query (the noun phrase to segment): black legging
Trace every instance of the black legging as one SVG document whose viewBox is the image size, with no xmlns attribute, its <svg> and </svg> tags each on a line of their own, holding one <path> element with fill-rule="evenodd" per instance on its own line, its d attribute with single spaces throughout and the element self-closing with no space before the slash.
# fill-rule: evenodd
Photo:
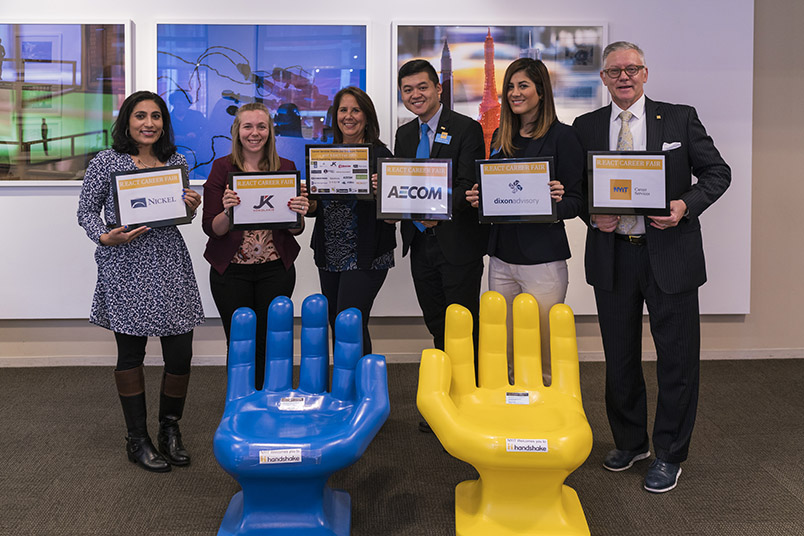
<svg viewBox="0 0 804 536">
<path fill-rule="evenodd" d="M 160 337 L 163 354 L 165 372 L 175 375 L 189 374 L 192 355 L 193 330 L 183 334 Z M 144 362 L 147 337 L 130 335 L 114 332 L 115 338 L 117 343 L 118 355 L 116 371 L 129 370 L 140 366 Z"/>
</svg>

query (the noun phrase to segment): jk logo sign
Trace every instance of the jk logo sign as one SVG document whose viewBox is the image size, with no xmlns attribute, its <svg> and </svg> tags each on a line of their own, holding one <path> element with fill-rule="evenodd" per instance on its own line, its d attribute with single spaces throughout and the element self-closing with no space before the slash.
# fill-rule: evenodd
<svg viewBox="0 0 804 536">
<path fill-rule="evenodd" d="M 274 208 L 270 201 L 274 196 L 272 195 L 263 195 L 262 197 L 261 195 L 258 205 L 253 206 L 254 209 L 258 209 L 262 208 L 267 205 L 267 208 Z"/>
<path fill-rule="evenodd" d="M 632 194 L 631 179 L 612 179 L 610 182 L 610 189 L 611 187 L 610 198 L 613 200 L 632 200 Z"/>
</svg>

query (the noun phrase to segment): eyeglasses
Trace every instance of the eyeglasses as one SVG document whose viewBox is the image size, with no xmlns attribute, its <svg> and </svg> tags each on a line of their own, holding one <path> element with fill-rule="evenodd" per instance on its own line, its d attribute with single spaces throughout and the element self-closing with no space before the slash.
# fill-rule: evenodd
<svg viewBox="0 0 804 536">
<path fill-rule="evenodd" d="M 640 70 L 644 69 L 646 67 L 643 65 L 629 65 L 623 69 L 619 68 L 612 68 L 601 70 L 610 78 L 615 79 L 619 78 L 624 70 L 628 77 L 632 77 L 638 74 Z"/>
</svg>

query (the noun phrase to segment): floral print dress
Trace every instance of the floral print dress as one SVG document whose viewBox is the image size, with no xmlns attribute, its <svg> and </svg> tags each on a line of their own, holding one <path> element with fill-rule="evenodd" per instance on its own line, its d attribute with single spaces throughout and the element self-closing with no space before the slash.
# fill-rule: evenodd
<svg viewBox="0 0 804 536">
<path fill-rule="evenodd" d="M 90 314 L 90 322 L 119 333 L 138 336 L 165 336 L 185 333 L 204 322 L 204 315 L 189 253 L 179 229 L 175 226 L 153 228 L 129 243 L 115 246 L 105 246 L 100 243 L 100 236 L 117 225 L 111 174 L 120 171 L 132 171 L 137 169 L 131 156 L 110 149 L 100 152 L 90 163 L 85 175 L 77 213 L 79 223 L 91 240 L 99 244 L 94 255 L 99 272 Z M 187 166 L 182 155 L 174 153 L 165 164 Z"/>
</svg>

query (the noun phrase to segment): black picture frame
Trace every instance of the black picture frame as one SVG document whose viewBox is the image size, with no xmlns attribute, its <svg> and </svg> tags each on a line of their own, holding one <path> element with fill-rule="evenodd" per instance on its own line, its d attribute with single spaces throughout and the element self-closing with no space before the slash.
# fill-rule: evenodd
<svg viewBox="0 0 804 536">
<path fill-rule="evenodd" d="M 303 215 L 293 212 L 295 218 L 291 220 L 276 222 L 240 223 L 235 222 L 236 218 L 237 207 L 235 205 L 232 210 L 229 227 L 230 230 L 259 230 L 298 229 L 302 227 Z M 238 178 L 276 176 L 278 177 L 287 176 L 293 176 L 295 184 L 295 196 L 299 196 L 301 191 L 301 175 L 299 170 L 290 170 L 288 171 L 269 171 L 247 172 L 230 172 L 227 180 L 229 188 L 234 191 L 237 191 L 235 182 Z"/>
<path fill-rule="evenodd" d="M 377 187 L 377 219 L 427 221 L 448 221 L 452 219 L 453 191 L 453 172 L 451 159 L 435 159 L 403 158 L 388 157 L 377 159 L 377 172 L 378 176 Z M 393 163 L 404 164 L 429 163 L 438 163 L 446 166 L 447 170 L 446 185 L 446 213 L 437 214 L 425 212 L 400 212 L 391 210 L 389 211 L 385 210 L 386 205 L 383 193 L 383 177 L 384 165 Z"/>
<path fill-rule="evenodd" d="M 534 157 L 530 158 L 494 159 L 480 160 L 476 160 L 476 175 L 480 191 L 478 210 L 478 218 L 481 223 L 510 224 L 515 223 L 552 223 L 558 220 L 556 201 L 550 196 L 551 214 L 512 214 L 508 216 L 490 215 L 486 215 L 484 211 L 483 194 L 483 166 L 487 164 L 501 164 L 505 163 L 516 164 L 545 163 L 548 165 L 548 181 L 554 180 L 555 174 L 555 167 L 553 157 Z M 534 176 L 532 180 L 537 180 Z"/>
<path fill-rule="evenodd" d="M 311 200 L 327 199 L 352 200 L 373 200 L 374 196 L 371 184 L 371 164 L 374 148 L 369 144 L 307 144 L 305 147 L 305 160 L 306 184 L 308 195 Z M 327 169 L 311 169 L 311 149 L 350 149 L 352 148 L 366 148 L 368 156 L 366 160 L 365 170 L 364 172 L 362 167 L 356 169 L 361 173 L 365 172 L 368 182 L 368 192 L 364 193 L 338 192 L 329 192 L 323 193 L 316 191 L 312 191 L 316 188 L 312 183 L 312 179 L 316 172 L 321 172 L 326 173 Z"/>
<path fill-rule="evenodd" d="M 115 210 L 116 220 L 120 226 L 127 226 L 130 228 L 135 228 L 143 226 L 154 228 L 176 225 L 190 224 L 193 218 L 193 213 L 189 207 L 181 201 L 184 205 L 185 211 L 185 216 L 158 220 L 153 220 L 147 219 L 124 222 L 120 210 L 120 199 L 118 178 L 129 178 L 141 175 L 145 177 L 159 173 L 174 170 L 180 171 L 181 177 L 182 190 L 189 187 L 189 180 L 187 171 L 185 167 L 181 165 L 174 165 L 172 166 L 164 166 L 142 169 L 113 172 L 111 175 L 111 179 L 115 204 Z"/>
<path fill-rule="evenodd" d="M 587 156 L 587 193 L 589 214 L 631 215 L 652 216 L 670 216 L 670 199 L 669 186 L 667 182 L 667 162 L 668 152 L 664 151 L 588 151 Z M 594 161 L 596 156 L 606 156 L 621 157 L 625 156 L 650 157 L 661 157 L 663 161 L 665 200 L 665 207 L 625 207 L 595 206 L 595 176 Z"/>
</svg>

